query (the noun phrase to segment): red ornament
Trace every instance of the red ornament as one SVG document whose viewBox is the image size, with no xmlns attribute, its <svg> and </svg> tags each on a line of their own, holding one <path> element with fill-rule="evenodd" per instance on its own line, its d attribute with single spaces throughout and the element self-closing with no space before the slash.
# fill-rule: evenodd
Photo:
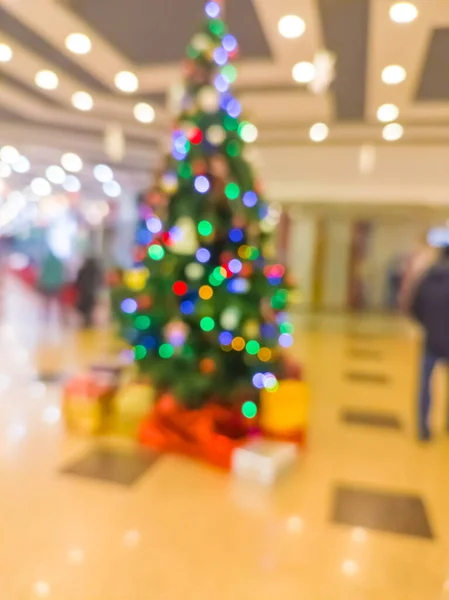
<svg viewBox="0 0 449 600">
<path fill-rule="evenodd" d="M 229 263 L 225 263 L 221 265 L 226 271 L 226 277 L 228 278 L 232 277 L 234 273 L 230 270 L 229 265 Z"/>
<path fill-rule="evenodd" d="M 173 241 L 169 232 L 164 232 L 162 235 L 162 240 L 165 245 L 169 246 L 173 244 Z"/>
<path fill-rule="evenodd" d="M 188 290 L 188 287 L 186 283 L 181 281 L 178 281 L 174 283 L 173 288 L 172 288 L 174 293 L 179 296 L 182 296 L 186 294 Z"/>
<path fill-rule="evenodd" d="M 247 263 L 243 263 L 242 268 L 239 275 L 242 277 L 248 277 L 252 274 L 253 270 L 251 264 Z"/>
<path fill-rule="evenodd" d="M 213 359 L 209 358 L 205 358 L 200 361 L 199 367 L 201 372 L 207 374 L 211 374 L 215 372 L 216 368 L 215 362 Z"/>
<path fill-rule="evenodd" d="M 151 307 L 152 302 L 150 296 L 146 295 L 142 295 L 137 298 L 138 309 L 147 309 Z"/>
<path fill-rule="evenodd" d="M 196 127 L 192 129 L 190 133 L 189 138 L 189 139 L 191 143 L 196 145 L 201 143 L 203 139 L 203 135 L 200 129 Z"/>
</svg>

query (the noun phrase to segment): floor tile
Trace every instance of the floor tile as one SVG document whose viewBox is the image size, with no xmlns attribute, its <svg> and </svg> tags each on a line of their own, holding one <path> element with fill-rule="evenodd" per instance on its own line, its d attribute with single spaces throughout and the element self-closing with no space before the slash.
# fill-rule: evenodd
<svg viewBox="0 0 449 600">
<path fill-rule="evenodd" d="M 335 489 L 334 494 L 331 520 L 335 523 L 387 532 L 432 539 L 433 535 L 423 500 L 419 496 L 411 494 L 391 493 L 369 489 L 350 487 L 340 485 Z"/>
<path fill-rule="evenodd" d="M 378 412 L 361 410 L 349 408 L 344 408 L 341 412 L 341 419 L 346 423 L 356 425 L 361 425 L 378 428 L 394 429 L 399 430 L 402 426 L 400 420 L 396 415 L 389 413 L 377 411 Z"/>
<path fill-rule="evenodd" d="M 102 447 L 92 449 L 87 455 L 62 469 L 62 474 L 75 475 L 90 479 L 105 481 L 118 484 L 124 486 L 130 486 L 137 482 L 148 470 L 154 463 L 157 459 L 158 455 L 154 453 L 141 451 L 125 452 Z"/>
</svg>

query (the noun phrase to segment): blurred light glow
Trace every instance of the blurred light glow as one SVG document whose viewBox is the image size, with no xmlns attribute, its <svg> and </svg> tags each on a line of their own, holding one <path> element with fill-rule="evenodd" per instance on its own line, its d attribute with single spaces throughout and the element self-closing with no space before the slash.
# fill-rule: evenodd
<svg viewBox="0 0 449 600">
<path fill-rule="evenodd" d="M 68 175 L 62 185 L 63 185 L 64 190 L 70 193 L 76 193 L 80 191 L 81 189 L 81 183 L 79 179 L 74 175 Z"/>
<path fill-rule="evenodd" d="M 81 55 L 88 54 L 91 50 L 92 46 L 90 38 L 86 35 L 81 33 L 73 33 L 66 37 L 65 44 L 67 49 L 72 52 L 76 54 Z"/>
<path fill-rule="evenodd" d="M 398 84 L 402 82 L 406 79 L 406 71 L 402 66 L 398 65 L 389 65 L 383 69 L 382 74 L 382 81 L 386 84 L 390 85 L 394 85 Z"/>
<path fill-rule="evenodd" d="M 76 91 L 72 96 L 71 101 L 73 106 L 77 109 L 81 111 L 89 111 L 93 109 L 94 103 L 92 96 L 88 92 L 82 91 Z"/>
<path fill-rule="evenodd" d="M 152 123 L 155 119 L 155 111 L 153 107 L 148 103 L 140 102 L 135 105 L 134 110 L 134 115 L 137 120 L 142 123 L 147 124 Z"/>
<path fill-rule="evenodd" d="M 301 37 L 305 31 L 306 27 L 305 23 L 303 19 L 296 15 L 286 15 L 279 20 L 278 27 L 279 33 L 285 38 L 289 39 L 293 39 Z"/>
<path fill-rule="evenodd" d="M 390 123 L 384 127 L 382 135 L 383 135 L 384 140 L 389 141 L 394 141 L 398 140 L 403 136 L 404 130 L 402 126 L 398 123 Z"/>
<path fill-rule="evenodd" d="M 59 79 L 55 72 L 48 70 L 42 70 L 37 73 L 35 77 L 35 84 L 42 89 L 49 90 L 56 90 L 59 84 Z"/>
<path fill-rule="evenodd" d="M 204 176 L 199 176 L 195 178 L 194 186 L 195 188 L 198 192 L 203 194 L 208 192 L 210 188 L 210 184 L 208 179 Z"/>
<path fill-rule="evenodd" d="M 415 5 L 410 2 L 405 1 L 401 1 L 396 3 L 392 5 L 389 12 L 391 20 L 395 22 L 400 24 L 409 23 L 415 20 L 418 15 L 418 11 Z"/>
<path fill-rule="evenodd" d="M 327 125 L 323 123 L 316 123 L 310 128 L 309 135 L 311 140 L 318 143 L 324 141 L 328 137 L 329 133 L 329 129 Z"/>
<path fill-rule="evenodd" d="M 20 155 L 17 161 L 12 164 L 12 167 L 15 172 L 22 174 L 29 172 L 29 171 L 31 167 L 30 161 L 25 157 L 26 156 Z"/>
<path fill-rule="evenodd" d="M 114 81 L 117 88 L 123 92 L 128 93 L 132 93 L 138 90 L 139 86 L 139 81 L 137 77 L 133 72 L 127 71 L 123 71 L 116 74 Z"/>
<path fill-rule="evenodd" d="M 115 198 L 119 197 L 122 191 L 122 189 L 119 183 L 113 180 L 105 183 L 102 186 L 103 191 L 106 195 L 110 197 Z"/>
<path fill-rule="evenodd" d="M 33 589 L 34 595 L 38 598 L 45 598 L 50 597 L 51 589 L 49 584 L 45 581 L 39 581 L 34 584 Z"/>
<path fill-rule="evenodd" d="M 64 170 L 60 166 L 56 165 L 51 165 L 46 170 L 46 177 L 50 182 L 54 184 L 59 185 L 63 184 L 66 178 L 66 174 Z"/>
<path fill-rule="evenodd" d="M 141 539 L 141 535 L 139 531 L 135 530 L 130 530 L 125 533 L 123 540 L 124 545 L 128 547 L 135 547 L 140 543 Z"/>
<path fill-rule="evenodd" d="M 226 34 L 222 40 L 222 44 L 225 50 L 229 53 L 231 53 L 238 49 L 238 43 L 236 39 L 233 35 L 230 34 Z"/>
<path fill-rule="evenodd" d="M 208 17 L 213 18 L 217 18 L 220 14 L 221 9 L 219 4 L 217 2 L 211 1 L 206 3 L 205 11 Z"/>
<path fill-rule="evenodd" d="M 0 163 L 0 178 L 7 178 L 11 175 L 12 171 L 11 166 L 8 164 L 1 162 Z"/>
<path fill-rule="evenodd" d="M 69 564 L 74 565 L 79 565 L 83 563 L 85 558 L 85 556 L 84 551 L 80 548 L 73 548 L 69 550 L 68 555 L 68 560 Z"/>
<path fill-rule="evenodd" d="M 108 166 L 103 164 L 99 164 L 94 167 L 93 173 L 96 180 L 101 183 L 107 183 L 113 180 L 114 174 L 112 169 Z"/>
<path fill-rule="evenodd" d="M 37 196 L 42 196 L 40 197 L 46 196 L 51 194 L 52 188 L 49 182 L 45 178 L 39 177 L 32 180 L 30 186 L 33 193 Z"/>
<path fill-rule="evenodd" d="M 343 562 L 341 568 L 342 573 L 347 576 L 351 577 L 356 575 L 359 571 L 359 567 L 357 563 L 355 561 L 351 560 L 348 559 Z"/>
<path fill-rule="evenodd" d="M 301 61 L 294 66 L 292 70 L 292 74 L 293 78 L 296 82 L 305 84 L 310 82 L 314 79 L 316 74 L 316 70 L 315 66 L 311 63 L 306 61 Z"/>
<path fill-rule="evenodd" d="M 77 154 L 73 153 L 64 153 L 61 158 L 61 163 L 65 170 L 74 173 L 80 172 L 83 167 L 83 163 L 81 159 Z"/>
<path fill-rule="evenodd" d="M 377 117 L 380 122 L 387 123 L 396 120 L 399 116 L 399 109 L 396 105 L 392 104 L 383 104 L 378 108 L 377 113 Z"/>
<path fill-rule="evenodd" d="M 49 406 L 44 409 L 43 415 L 42 417 L 44 422 L 48 424 L 55 424 L 60 421 L 61 415 L 61 411 L 59 407 L 57 406 Z"/>
<path fill-rule="evenodd" d="M 4 43 L 0 43 L 0 62 L 8 62 L 12 60 L 13 54 L 11 47 Z"/>
<path fill-rule="evenodd" d="M 3 146 L 0 151 L 0 159 L 5 163 L 11 165 L 15 163 L 19 160 L 20 156 L 19 152 L 15 147 L 11 146 Z"/>
<path fill-rule="evenodd" d="M 287 520 L 287 531 L 290 533 L 295 533 L 293 534 L 301 533 L 303 529 L 304 525 L 302 518 L 298 516 L 294 515 L 290 516 Z"/>
<path fill-rule="evenodd" d="M 258 136 L 258 130 L 256 126 L 251 123 L 243 123 L 239 132 L 242 139 L 247 143 L 251 143 L 255 142 Z"/>
</svg>

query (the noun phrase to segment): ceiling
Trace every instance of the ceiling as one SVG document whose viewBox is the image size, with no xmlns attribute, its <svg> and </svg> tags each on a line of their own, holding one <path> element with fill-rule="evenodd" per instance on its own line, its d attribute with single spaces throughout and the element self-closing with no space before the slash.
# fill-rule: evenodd
<svg viewBox="0 0 449 600">
<path fill-rule="evenodd" d="M 376 117 L 378 106 L 393 102 L 400 110 L 399 122 L 404 126 L 404 136 L 397 144 L 446 144 L 449 133 L 449 0 L 412 0 L 419 12 L 417 19 L 409 24 L 394 23 L 388 14 L 394 0 L 226 0 L 227 21 L 240 43 L 239 77 L 235 87 L 246 112 L 259 128 L 260 148 L 276 145 L 309 145 L 309 127 L 316 122 L 328 123 L 330 130 L 324 145 L 382 144 L 382 128 Z M 38 170 L 63 151 L 79 152 L 87 165 L 106 161 L 104 133 L 110 124 L 119 123 L 127 137 L 125 158 L 119 168 L 126 174 L 128 185 L 137 188 L 144 183 L 144 176 L 156 159 L 158 144 L 170 125 L 164 98 L 170 86 L 179 76 L 179 62 L 189 39 L 196 30 L 203 14 L 204 0 L 15 0 L 0 0 L 0 43 L 7 43 L 13 51 L 13 60 L 0 64 L 0 144 L 10 143 L 31 154 L 33 167 Z M 337 56 L 335 80 L 327 92 L 317 96 L 292 79 L 292 68 L 298 61 L 312 61 L 316 52 L 325 47 Z M 278 21 L 287 14 L 299 15 L 306 24 L 305 32 L 299 39 L 286 39 L 279 34 Z M 65 46 L 66 37 L 73 33 L 86 33 L 92 42 L 92 51 L 85 55 L 72 54 Z M 134 94 L 124 94 L 115 87 L 114 78 L 119 71 L 132 71 L 139 78 L 139 90 Z M 397 85 L 386 85 L 381 78 L 382 69 L 389 64 L 400 64 L 408 73 L 405 81 Z M 59 88 L 49 91 L 39 89 L 34 82 L 35 74 L 42 69 L 53 70 L 59 77 Z M 146 125 L 137 122 L 132 113 L 137 101 L 150 102 L 156 112 L 155 122 Z M 83 113 L 71 106 L 71 96 L 78 91 L 86 91 L 94 98 L 93 110 Z"/>
</svg>

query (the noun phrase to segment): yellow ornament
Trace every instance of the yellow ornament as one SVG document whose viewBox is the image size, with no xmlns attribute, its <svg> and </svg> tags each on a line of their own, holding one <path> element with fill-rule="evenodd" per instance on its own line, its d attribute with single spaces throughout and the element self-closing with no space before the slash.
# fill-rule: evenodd
<svg viewBox="0 0 449 600">
<path fill-rule="evenodd" d="M 124 283 L 130 290 L 138 292 L 138 291 L 142 291 L 145 287 L 150 274 L 149 270 L 146 268 L 140 268 L 138 269 L 133 269 L 125 272 L 124 277 Z"/>
</svg>

